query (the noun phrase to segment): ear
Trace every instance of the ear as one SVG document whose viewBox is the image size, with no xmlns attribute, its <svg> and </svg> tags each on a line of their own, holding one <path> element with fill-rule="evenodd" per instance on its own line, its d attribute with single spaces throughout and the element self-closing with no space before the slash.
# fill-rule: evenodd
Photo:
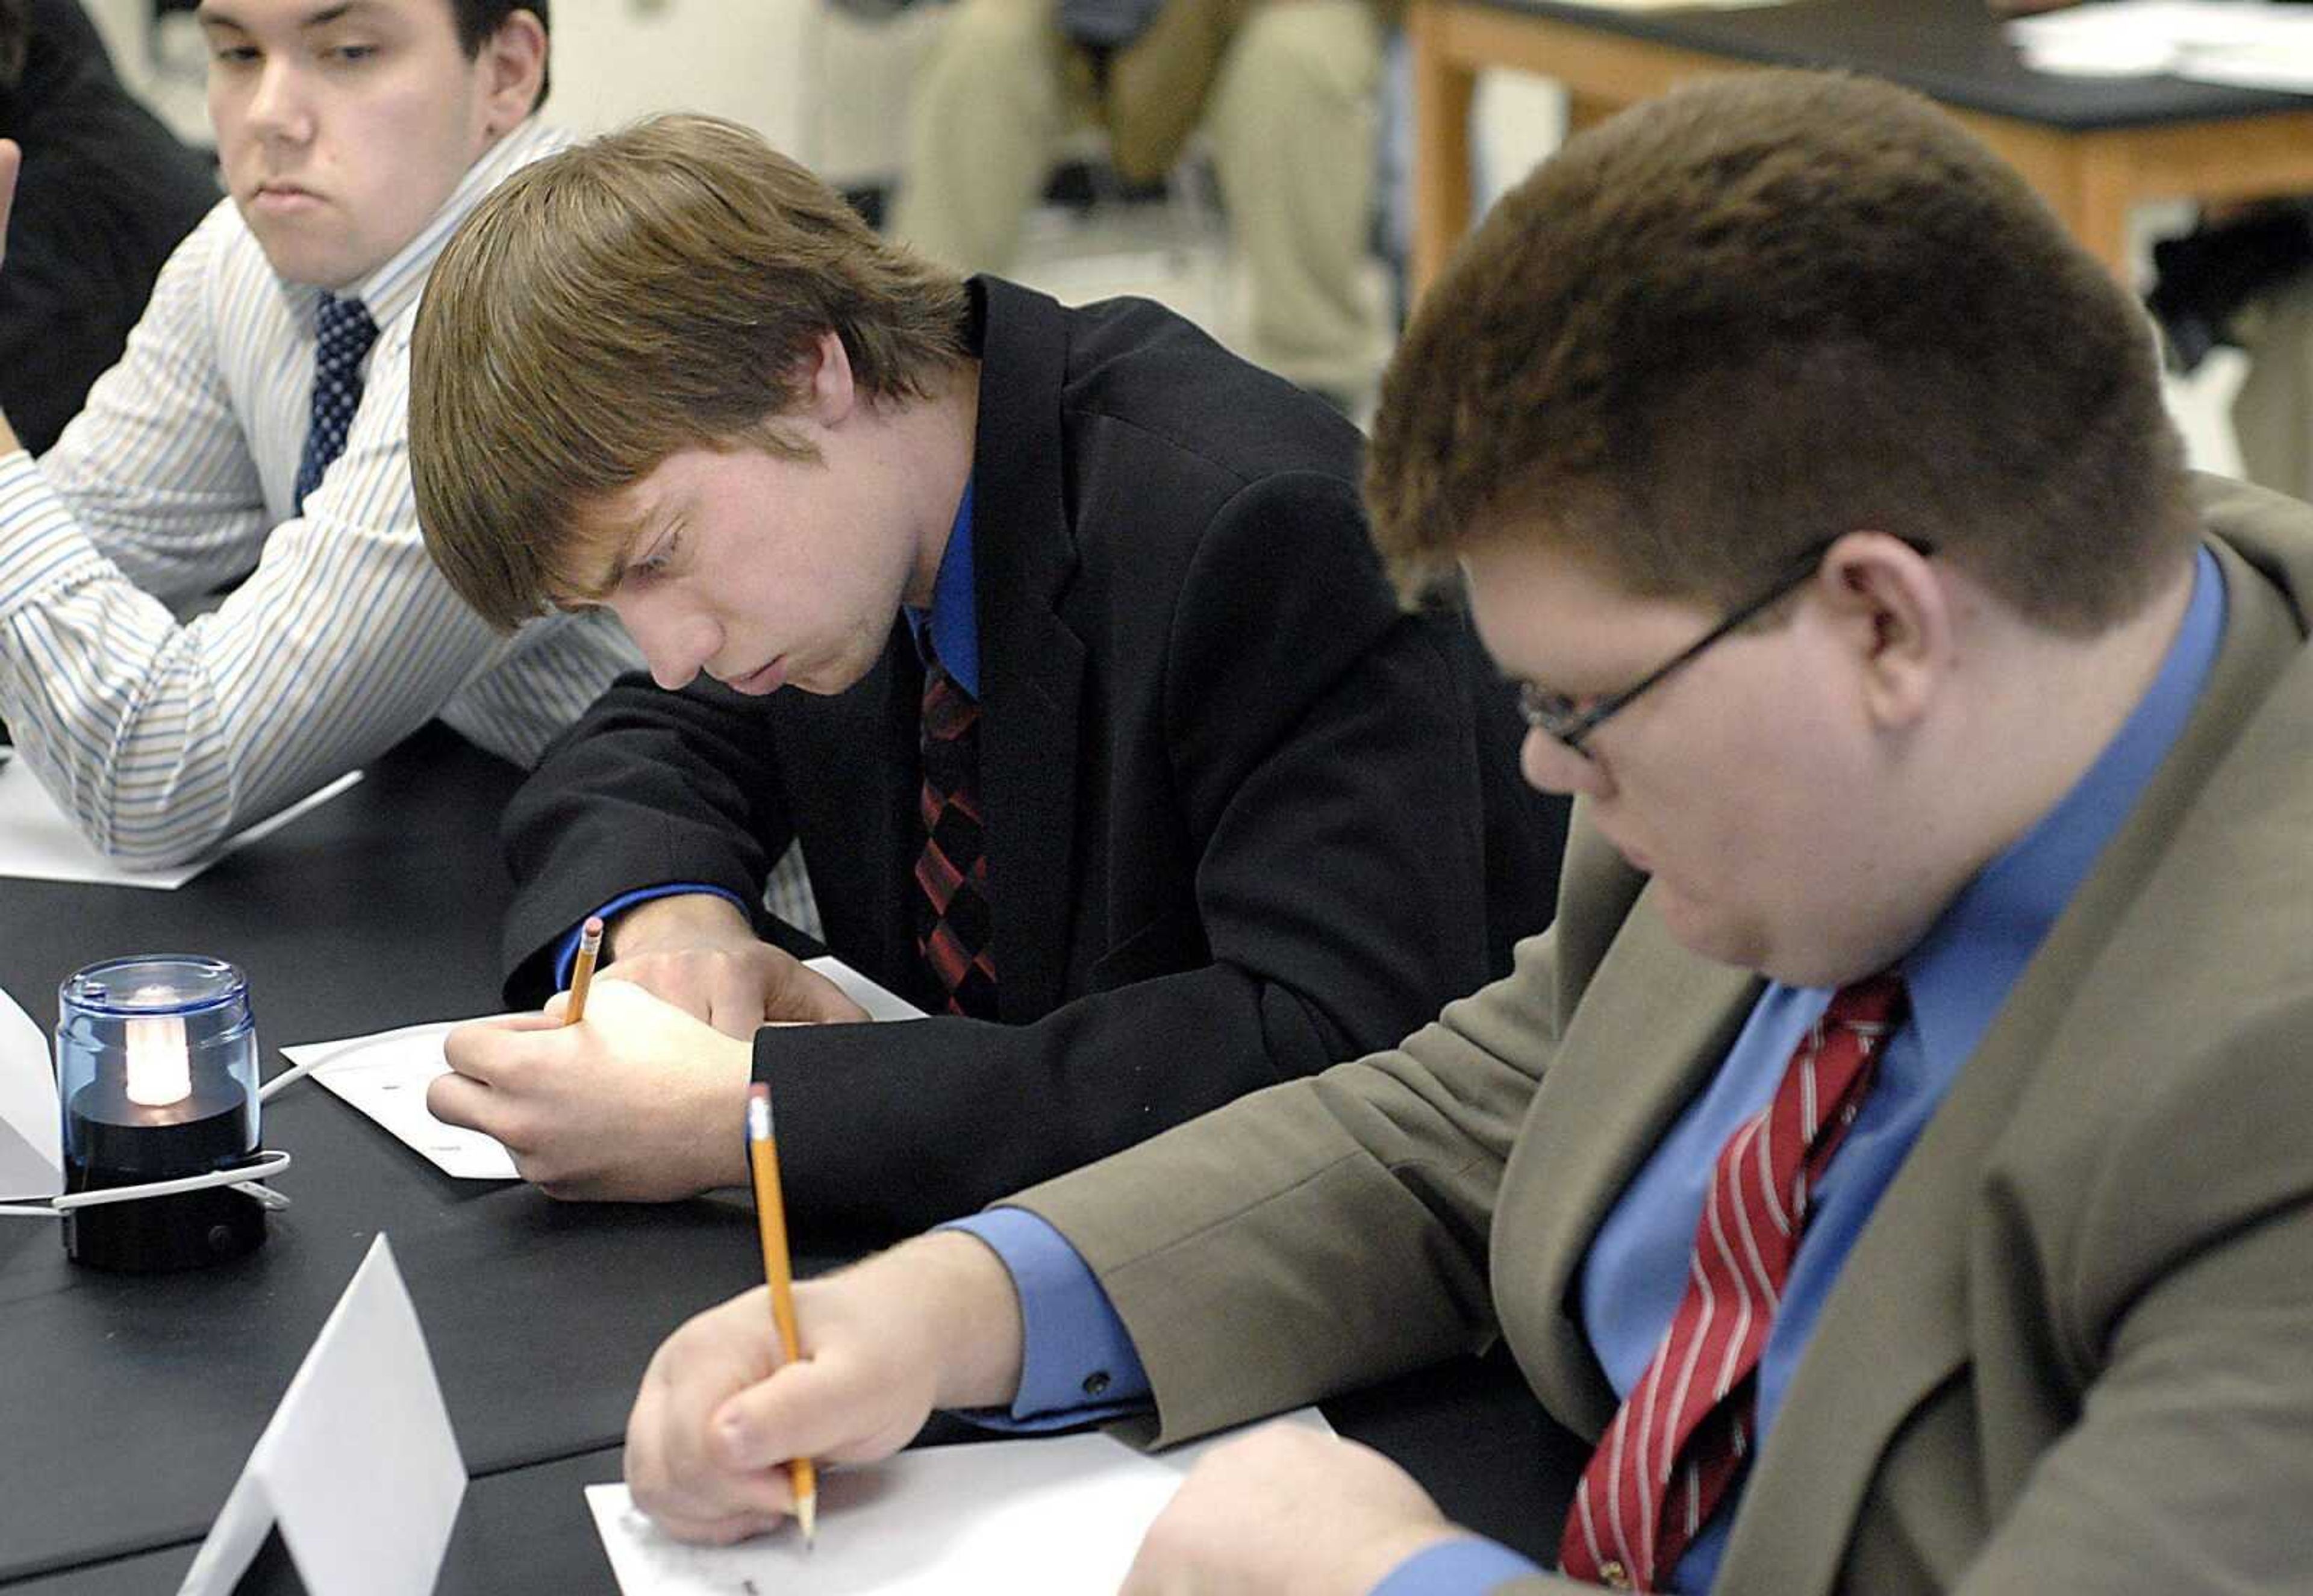
<svg viewBox="0 0 2313 1596">
<path fill-rule="evenodd" d="M 847 352 L 840 336 L 831 329 L 821 332 L 809 359 L 811 366 L 803 397 L 805 414 L 821 427 L 831 429 L 841 424 L 857 407 L 857 392 Z"/>
<path fill-rule="evenodd" d="M 1911 727 L 1926 714 L 1957 662 L 1957 618 L 1952 594 L 1928 557 L 1893 535 L 1868 531 L 1849 533 L 1832 545 L 1816 578 L 1821 595 L 1860 674 L 1864 706 L 1875 723 L 1886 731 Z"/>
<path fill-rule="evenodd" d="M 486 75 L 487 130 L 494 139 L 524 122 L 534 110 L 546 73 L 549 50 L 546 29 L 532 12 L 521 8 L 509 13 L 494 34 L 481 44 L 477 63 Z"/>
</svg>

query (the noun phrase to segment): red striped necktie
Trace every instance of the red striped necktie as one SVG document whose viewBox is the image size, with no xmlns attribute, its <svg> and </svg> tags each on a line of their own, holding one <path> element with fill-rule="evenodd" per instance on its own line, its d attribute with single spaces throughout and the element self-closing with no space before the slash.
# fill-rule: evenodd
<svg viewBox="0 0 2313 1596">
<path fill-rule="evenodd" d="M 1881 1044 L 1903 1018 L 1905 998 L 1899 977 L 1885 973 L 1838 990 L 1823 1016 L 1802 1036 L 1769 1107 L 1737 1126 L 1718 1157 L 1696 1234 L 1686 1287 L 1660 1346 L 1607 1428 L 1580 1482 L 1561 1545 L 1561 1573 L 1618 1588 L 1658 1591 L 1734 1480 L 1752 1450 L 1758 1360 L 1765 1346 L 1810 1207 L 1813 1188 L 1838 1147 L 1867 1092 Z"/>
<path fill-rule="evenodd" d="M 993 1020 L 998 1013 L 988 864 L 978 783 L 979 706 L 941 663 L 928 635 L 924 645 L 927 656 L 919 745 L 923 767 L 919 806 L 926 838 L 914 872 L 919 890 L 916 914 L 918 943 L 921 955 L 946 994 L 949 1013 Z"/>
</svg>

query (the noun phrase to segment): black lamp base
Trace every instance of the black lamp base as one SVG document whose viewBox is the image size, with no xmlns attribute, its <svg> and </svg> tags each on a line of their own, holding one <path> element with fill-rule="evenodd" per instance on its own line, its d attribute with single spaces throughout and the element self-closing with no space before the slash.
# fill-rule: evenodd
<svg viewBox="0 0 2313 1596">
<path fill-rule="evenodd" d="M 264 1243 L 267 1235 L 266 1211 L 257 1199 L 225 1186 L 172 1195 L 66 1210 L 63 1224 L 65 1248 L 73 1261 L 119 1272 L 159 1273 L 189 1269 L 247 1254 Z"/>
<path fill-rule="evenodd" d="M 204 1097 L 189 1094 L 180 1102 L 157 1108 L 134 1104 L 115 1081 L 92 1083 L 74 1094 L 68 1110 L 65 1185 L 68 1193 L 111 1188 L 207 1172 L 247 1162 L 253 1152 L 254 1118 L 240 1091 Z M 66 1210 L 63 1242 L 75 1262 L 121 1272 L 162 1273 L 192 1268 L 246 1254 L 263 1243 L 266 1235 L 265 1209 L 257 1199 L 226 1186 Z"/>
</svg>

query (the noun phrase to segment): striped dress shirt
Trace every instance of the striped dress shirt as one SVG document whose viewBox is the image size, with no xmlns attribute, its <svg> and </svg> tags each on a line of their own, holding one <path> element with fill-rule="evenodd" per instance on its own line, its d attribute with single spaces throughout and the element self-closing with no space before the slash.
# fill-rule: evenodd
<svg viewBox="0 0 2313 1596">
<path fill-rule="evenodd" d="M 0 715 L 45 786 L 99 848 L 126 864 L 158 866 L 189 857 L 376 756 L 435 715 L 479 745 L 525 766 L 639 654 L 608 612 L 542 618 L 505 639 L 458 600 L 424 551 L 407 460 L 409 338 L 426 276 L 451 232 L 490 188 L 519 166 L 568 142 L 567 135 L 528 122 L 484 153 L 423 232 L 368 277 L 340 291 L 362 299 L 381 329 L 345 448 L 297 513 L 294 487 L 310 415 L 319 291 L 277 278 L 230 200 L 220 204 L 171 256 L 119 364 L 95 384 L 85 408 L 37 465 L 21 452 L 0 460 Z M 179 619 L 203 595 L 240 582 L 211 612 Z"/>
</svg>

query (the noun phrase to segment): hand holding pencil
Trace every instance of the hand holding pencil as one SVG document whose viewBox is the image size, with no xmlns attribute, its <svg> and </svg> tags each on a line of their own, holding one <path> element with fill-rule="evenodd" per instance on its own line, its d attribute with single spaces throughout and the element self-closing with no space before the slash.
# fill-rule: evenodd
<svg viewBox="0 0 2313 1596">
<path fill-rule="evenodd" d="M 722 1544 L 770 1531 L 800 1513 L 790 1461 L 799 1456 L 849 1464 L 872 1463 L 905 1447 L 934 1409 L 1007 1406 L 1016 1392 L 1022 1348 L 1018 1301 L 1007 1271 L 993 1252 L 970 1234 L 943 1231 L 912 1240 L 849 1267 L 803 1282 L 791 1293 L 804 1359 L 785 1358 L 770 1330 L 778 1313 L 769 1288 L 752 1289 L 693 1316 L 661 1346 L 643 1378 L 628 1428 L 624 1472 L 637 1505 L 677 1539 Z"/>
</svg>

